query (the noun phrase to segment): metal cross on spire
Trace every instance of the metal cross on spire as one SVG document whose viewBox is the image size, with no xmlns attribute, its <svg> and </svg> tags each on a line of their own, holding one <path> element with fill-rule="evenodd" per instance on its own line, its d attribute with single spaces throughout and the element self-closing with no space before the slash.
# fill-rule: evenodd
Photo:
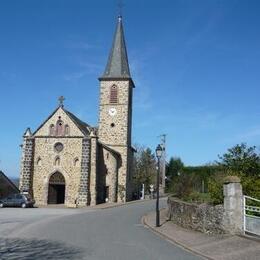
<svg viewBox="0 0 260 260">
<path fill-rule="evenodd" d="M 65 99 L 64 96 L 61 96 L 58 98 L 59 102 L 59 106 L 62 107 L 65 105 L 63 103 Z"/>
</svg>

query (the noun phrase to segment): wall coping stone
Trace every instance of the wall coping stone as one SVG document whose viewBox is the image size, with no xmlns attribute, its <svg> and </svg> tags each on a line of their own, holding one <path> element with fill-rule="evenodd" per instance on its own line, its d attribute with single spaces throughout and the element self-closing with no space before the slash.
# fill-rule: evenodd
<svg viewBox="0 0 260 260">
<path fill-rule="evenodd" d="M 240 183 L 241 181 L 239 177 L 235 176 L 228 176 L 224 178 L 224 184 L 235 183 Z"/>
<path fill-rule="evenodd" d="M 199 207 L 197 206 L 211 206 L 213 207 L 218 205 L 213 205 L 209 203 L 201 203 L 191 202 L 185 201 L 177 197 L 168 197 L 168 200 L 172 200 L 173 201 L 182 203 L 187 205 Z M 222 205 L 221 203 L 220 205 Z"/>
</svg>

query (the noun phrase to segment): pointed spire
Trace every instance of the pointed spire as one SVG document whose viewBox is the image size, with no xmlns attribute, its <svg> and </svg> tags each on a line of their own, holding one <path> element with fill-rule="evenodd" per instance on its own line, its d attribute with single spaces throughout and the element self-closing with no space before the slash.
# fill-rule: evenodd
<svg viewBox="0 0 260 260">
<path fill-rule="evenodd" d="M 25 132 L 23 136 L 24 137 L 31 137 L 32 135 L 31 129 L 28 127 Z"/>
<path fill-rule="evenodd" d="M 125 41 L 123 28 L 122 17 L 123 16 L 119 15 L 116 30 L 114 37 L 113 45 L 112 46 L 109 57 L 104 74 L 103 75 L 100 79 L 120 79 L 122 78 L 127 79 L 131 79 L 130 71 L 128 61 L 126 46 Z"/>
</svg>

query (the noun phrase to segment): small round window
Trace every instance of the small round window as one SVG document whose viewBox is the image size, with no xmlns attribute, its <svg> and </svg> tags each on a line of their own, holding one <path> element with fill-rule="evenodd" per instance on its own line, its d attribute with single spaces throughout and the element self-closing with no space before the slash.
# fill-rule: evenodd
<svg viewBox="0 0 260 260">
<path fill-rule="evenodd" d="M 64 147 L 62 143 L 59 142 L 55 144 L 54 147 L 55 151 L 57 152 L 61 152 L 62 151 Z"/>
</svg>

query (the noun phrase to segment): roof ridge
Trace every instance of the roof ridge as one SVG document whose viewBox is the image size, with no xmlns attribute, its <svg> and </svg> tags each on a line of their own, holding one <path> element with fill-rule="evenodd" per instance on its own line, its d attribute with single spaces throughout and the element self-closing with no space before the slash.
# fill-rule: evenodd
<svg viewBox="0 0 260 260">
<path fill-rule="evenodd" d="M 92 128 L 90 125 L 80 119 L 75 115 L 71 112 L 63 108 L 63 110 L 77 126 L 81 131 L 84 135 L 89 135 Z"/>
</svg>

